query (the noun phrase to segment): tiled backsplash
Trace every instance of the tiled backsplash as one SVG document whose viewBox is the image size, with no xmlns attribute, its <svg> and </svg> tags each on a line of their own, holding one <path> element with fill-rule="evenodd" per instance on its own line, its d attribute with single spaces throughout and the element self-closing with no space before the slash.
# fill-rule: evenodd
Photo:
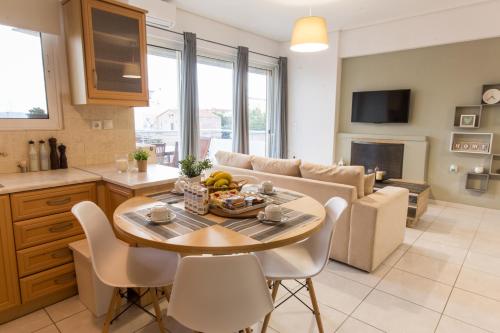
<svg viewBox="0 0 500 333">
<path fill-rule="evenodd" d="M 0 173 L 18 172 L 17 163 L 21 160 L 28 160 L 28 141 L 33 139 L 37 142 L 42 139 L 46 141 L 52 136 L 58 139 L 58 143 L 64 143 L 67 147 L 67 153 L 69 166 L 79 166 L 111 162 L 114 160 L 116 154 L 127 153 L 135 149 L 135 139 L 133 109 L 126 107 L 94 106 L 71 106 L 66 99 L 63 104 L 64 130 L 51 131 L 0 131 L 0 152 L 8 153 L 6 157 L 0 155 Z M 91 120 L 102 120 L 109 119 L 113 120 L 114 128 L 110 130 L 92 130 L 90 126 Z"/>
</svg>

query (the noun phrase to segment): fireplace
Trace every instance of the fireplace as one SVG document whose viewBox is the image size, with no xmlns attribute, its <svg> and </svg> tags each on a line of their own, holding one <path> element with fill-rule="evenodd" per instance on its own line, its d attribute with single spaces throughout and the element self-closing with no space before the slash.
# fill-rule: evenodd
<svg viewBox="0 0 500 333">
<path fill-rule="evenodd" d="M 350 165 L 361 165 L 365 167 L 365 170 L 374 169 L 377 167 L 381 170 L 386 171 L 386 178 L 390 178 L 401 179 L 403 171 L 404 147 L 404 144 L 400 143 L 367 142 L 366 142 L 364 141 L 351 141 L 351 158 Z"/>
</svg>

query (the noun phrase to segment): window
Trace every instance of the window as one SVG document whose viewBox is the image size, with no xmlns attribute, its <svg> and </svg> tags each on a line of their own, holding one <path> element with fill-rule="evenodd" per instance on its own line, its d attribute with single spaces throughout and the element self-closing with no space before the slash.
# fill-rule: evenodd
<svg viewBox="0 0 500 333">
<path fill-rule="evenodd" d="M 249 153 L 254 155 L 263 156 L 267 156 L 268 126 L 268 95 L 270 74 L 270 70 L 266 70 L 252 67 L 250 67 L 248 77 L 248 95 L 249 132 Z"/>
<path fill-rule="evenodd" d="M 199 56 L 197 68 L 198 76 L 199 114 L 200 130 L 200 156 L 214 159 L 215 153 L 219 150 L 223 150 L 232 151 L 232 143 L 233 131 L 232 127 L 233 117 L 233 63 L 231 62 Z"/>
<path fill-rule="evenodd" d="M 149 107 L 141 107 L 135 108 L 135 118 L 136 140 L 138 144 L 153 144 L 157 146 L 158 160 L 159 163 L 170 164 L 174 164 L 174 155 L 177 147 L 177 153 L 180 139 L 180 52 L 178 51 L 153 46 L 149 46 L 147 60 L 148 67 L 149 103 Z"/>
<path fill-rule="evenodd" d="M 51 38 L 38 32 L 8 26 L 0 25 L 0 44 L 9 46 L 1 49 L 0 56 L 0 129 L 53 129 L 60 128 L 58 100 L 56 90 L 54 70 L 50 67 L 48 62 L 55 63 L 49 51 Z M 52 40 L 57 37 L 53 36 Z"/>
</svg>

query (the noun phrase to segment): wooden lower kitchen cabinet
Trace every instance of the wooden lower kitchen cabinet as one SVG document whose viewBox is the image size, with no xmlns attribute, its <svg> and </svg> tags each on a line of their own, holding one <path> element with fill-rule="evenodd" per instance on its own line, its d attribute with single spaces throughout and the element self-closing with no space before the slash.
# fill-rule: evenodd
<svg viewBox="0 0 500 333">
<path fill-rule="evenodd" d="M 148 195 L 170 191 L 174 188 L 174 184 L 172 183 L 161 185 L 148 186 L 137 189 L 133 189 L 103 181 L 99 184 L 97 189 L 98 195 L 98 204 L 105 212 L 109 220 L 112 221 L 114 212 L 118 206 L 127 200 L 134 197 Z"/>
<path fill-rule="evenodd" d="M 69 243 L 85 238 L 82 228 L 70 210 L 74 204 L 83 201 L 90 201 L 97 202 L 97 186 L 95 182 L 63 186 L 16 193 L 0 197 L 0 324 L 24 315 L 72 296 L 77 293 L 76 279 L 72 253 L 68 247 Z"/>
<path fill-rule="evenodd" d="M 10 201 L 8 196 L 0 196 L 0 312 L 11 308 L 20 304 L 20 297 L 16 262 L 16 258 L 12 225 L 10 205 Z"/>
</svg>

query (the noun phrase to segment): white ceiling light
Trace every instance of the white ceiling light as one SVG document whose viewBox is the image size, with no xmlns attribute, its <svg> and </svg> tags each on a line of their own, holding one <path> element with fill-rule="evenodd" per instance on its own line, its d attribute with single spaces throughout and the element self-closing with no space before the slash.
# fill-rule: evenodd
<svg viewBox="0 0 500 333">
<path fill-rule="evenodd" d="M 295 22 L 293 30 L 290 49 L 295 52 L 316 52 L 328 49 L 328 35 L 326 21 L 323 17 L 313 16 L 309 16 L 300 18 Z"/>
</svg>

